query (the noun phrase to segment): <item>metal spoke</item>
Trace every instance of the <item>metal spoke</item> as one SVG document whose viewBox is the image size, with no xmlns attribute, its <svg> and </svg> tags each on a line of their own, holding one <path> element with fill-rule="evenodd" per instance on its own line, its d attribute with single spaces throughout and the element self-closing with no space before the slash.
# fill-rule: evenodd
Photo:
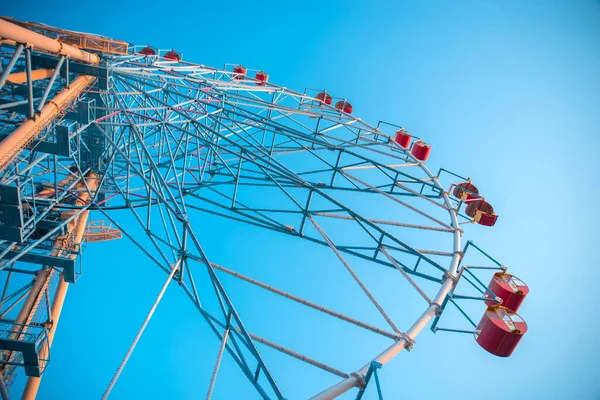
<svg viewBox="0 0 600 400">
<path fill-rule="evenodd" d="M 329 246 L 336 255 L 340 261 L 358 284 L 380 313 L 396 333 L 400 333 L 400 331 L 371 293 L 362 282 L 350 266 L 343 257 L 334 244 L 327 235 L 311 216 L 308 216 L 308 218 L 313 225 L 325 240 Z"/>
<path fill-rule="evenodd" d="M 171 267 L 171 271 L 168 277 L 151 308 L 141 326 L 127 352 L 104 393 L 101 399 L 107 399 L 118 379 L 137 344 L 155 311 L 175 273 L 178 269 L 179 262 L 172 266 Z"/>
</svg>

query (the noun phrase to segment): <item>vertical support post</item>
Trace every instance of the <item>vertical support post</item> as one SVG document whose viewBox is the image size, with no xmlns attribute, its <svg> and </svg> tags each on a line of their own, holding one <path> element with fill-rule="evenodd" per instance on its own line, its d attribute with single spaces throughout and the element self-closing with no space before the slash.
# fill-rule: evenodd
<svg viewBox="0 0 600 400">
<path fill-rule="evenodd" d="M 65 85 L 68 90 L 70 87 L 70 78 L 69 73 L 70 75 L 69 66 L 69 59 L 68 56 L 66 62 L 65 67 L 66 83 Z"/>
<path fill-rule="evenodd" d="M 309 214 L 309 210 L 314 192 L 314 191 L 315 190 L 311 189 L 307 198 L 307 200 L 303 214 L 299 230 L 299 234 L 302 236 L 303 234 L 306 221 L 307 217 Z"/>
<path fill-rule="evenodd" d="M 3 301 L 5 299 L 9 284 L 11 279 L 12 273 L 12 271 L 9 271 L 8 274 L 1 297 L 0 296 L 0 312 L 2 309 L 3 304 L 1 301 Z"/>
<path fill-rule="evenodd" d="M 240 151 L 240 153 L 237 171 L 235 179 L 235 183 L 234 190 L 232 198 L 232 204 L 231 208 L 235 210 L 235 206 L 240 177 L 243 158 L 243 151 Z"/>
<path fill-rule="evenodd" d="M 28 106 L 29 104 L 28 118 L 34 119 L 33 91 L 32 86 L 32 82 L 33 82 L 32 78 L 31 55 L 31 50 L 30 46 L 25 48 L 26 68 L 27 83 L 28 97 Z"/>
<path fill-rule="evenodd" d="M 50 78 L 44 93 L 36 110 L 37 113 L 41 113 L 41 111 L 54 83 L 59 73 L 65 58 L 64 57 L 60 57 L 56 67 L 51 77 Z"/>
<path fill-rule="evenodd" d="M 3 72 L 1 77 L 0 78 L 0 89 L 3 87 L 10 73 L 16 62 L 20 56 L 24 48 L 24 44 L 19 44 L 15 50 L 15 51 L 5 70 Z"/>
<path fill-rule="evenodd" d="M 359 391 L 356 397 L 356 400 L 361 400 L 368 385 L 372 376 L 375 375 L 376 383 L 378 394 L 379 400 L 382 400 L 382 396 L 381 391 L 379 385 L 379 380 L 377 374 L 377 369 L 381 368 L 383 365 L 375 361 L 372 361 L 368 371 L 364 379 L 364 385 Z"/>
<path fill-rule="evenodd" d="M 378 396 L 378 398 L 379 400 L 383 400 L 383 398 L 380 384 L 377 370 L 381 367 L 381 363 L 378 368 L 375 368 L 373 372 L 375 379 Z"/>
</svg>

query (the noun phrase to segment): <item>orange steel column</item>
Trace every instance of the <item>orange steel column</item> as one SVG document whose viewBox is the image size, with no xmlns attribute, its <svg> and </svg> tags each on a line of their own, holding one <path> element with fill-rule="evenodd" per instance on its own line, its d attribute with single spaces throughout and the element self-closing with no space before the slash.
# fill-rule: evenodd
<svg viewBox="0 0 600 400">
<path fill-rule="evenodd" d="M 38 69 L 31 72 L 32 81 L 40 80 L 51 77 L 55 69 Z M 19 84 L 27 82 L 27 72 L 19 72 L 17 73 L 13 73 L 7 76 L 7 81 L 12 83 Z"/>
<path fill-rule="evenodd" d="M 42 35 L 2 19 L 0 19 L 0 36 L 4 39 L 13 40 L 17 43 L 27 44 L 35 49 L 59 55 L 63 55 L 75 60 L 81 61 L 95 65 L 99 63 L 99 59 L 98 55 L 84 51 L 55 39 Z"/>
<path fill-rule="evenodd" d="M 39 271 L 34 281 L 34 283 L 19 313 L 16 318 L 14 323 L 17 327 L 13 329 L 14 333 L 11 334 L 11 338 L 19 338 L 22 333 L 25 333 L 26 328 L 17 326 L 20 325 L 28 325 L 30 322 L 37 308 L 42 295 L 46 289 L 50 279 L 52 271 L 51 269 L 44 269 Z"/>
<path fill-rule="evenodd" d="M 56 183 L 56 187 L 58 188 L 62 188 L 67 186 L 73 183 L 74 181 L 80 179 L 76 176 L 74 175 L 70 175 Z M 36 194 L 36 197 L 47 197 L 53 195 L 55 192 L 54 187 L 46 187 L 42 189 Z"/>
<path fill-rule="evenodd" d="M 43 358 L 47 354 L 42 354 L 44 349 L 50 349 L 57 328 L 68 287 L 68 283 L 64 281 L 64 275 L 61 273 L 51 309 L 52 319 L 52 325 L 48 333 L 47 346 L 44 346 L 39 358 Z M 66 236 L 72 236 L 75 250 L 78 250 L 83 238 L 89 215 L 89 209 L 81 213 L 75 220 L 70 223 L 68 228 L 69 234 Z M 41 377 L 29 377 L 26 384 L 22 398 L 22 400 L 31 400 L 35 399 L 41 382 Z M 97 190 L 99 178 L 95 173 L 90 173 L 85 179 L 89 189 L 92 194 Z M 79 186 L 79 190 L 83 192 L 79 195 L 79 199 L 73 204 L 80 206 L 84 205 L 90 200 L 90 196 L 82 182 Z M 62 241 L 60 237 L 56 242 L 62 246 L 66 246 L 66 241 Z M 76 258 L 76 254 L 71 254 L 71 258 Z"/>
<path fill-rule="evenodd" d="M 80 76 L 72 82 L 70 88 L 63 90 L 44 106 L 40 114 L 36 120 L 28 120 L 23 123 L 14 131 L 0 143 L 0 171 L 4 169 L 29 142 L 37 137 L 44 128 L 50 123 L 64 110 L 66 106 L 86 89 L 96 78 L 89 76 Z"/>
</svg>

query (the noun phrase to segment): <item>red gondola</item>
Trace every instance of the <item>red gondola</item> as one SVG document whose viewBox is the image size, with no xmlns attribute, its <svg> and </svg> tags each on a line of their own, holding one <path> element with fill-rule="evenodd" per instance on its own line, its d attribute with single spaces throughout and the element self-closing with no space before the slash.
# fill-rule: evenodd
<svg viewBox="0 0 600 400">
<path fill-rule="evenodd" d="M 175 49 L 172 49 L 172 50 L 164 54 L 164 58 L 175 61 L 180 61 L 181 59 L 181 55 L 178 53 L 173 50 Z"/>
<path fill-rule="evenodd" d="M 148 46 L 144 48 L 139 51 L 139 54 L 148 55 L 146 56 L 152 55 L 156 55 L 156 51 L 148 45 Z"/>
<path fill-rule="evenodd" d="M 409 132 L 408 133 L 405 129 L 401 128 L 395 132 L 394 141 L 404 148 L 408 148 L 411 142 L 412 138 L 412 137 Z"/>
<path fill-rule="evenodd" d="M 469 217 L 473 218 L 475 222 L 485 226 L 492 226 L 496 223 L 498 216 L 494 212 L 493 208 L 490 204 L 483 200 L 475 200 L 470 202 L 466 208 L 465 212 Z"/>
<path fill-rule="evenodd" d="M 345 113 L 351 114 L 353 112 L 353 108 L 351 104 L 345 100 L 340 100 L 335 104 L 335 108 Z"/>
<path fill-rule="evenodd" d="M 510 274 L 502 272 L 497 272 L 492 278 L 489 285 L 489 289 L 498 297 L 503 301 L 498 305 L 500 305 L 516 312 L 529 292 L 529 289 L 527 285 L 519 279 Z M 496 305 L 497 303 L 493 301 L 485 301 L 490 306 Z M 486 293 L 486 297 L 493 297 L 488 293 Z"/>
<path fill-rule="evenodd" d="M 470 182 L 464 182 L 457 184 L 453 191 L 453 195 L 457 198 L 463 200 L 470 200 L 474 199 L 479 198 L 478 194 L 479 192 L 476 186 Z"/>
<path fill-rule="evenodd" d="M 411 151 L 411 154 L 416 158 L 421 161 L 426 161 L 428 158 L 431 150 L 431 146 L 420 140 L 413 144 Z"/>
<path fill-rule="evenodd" d="M 502 306 L 489 306 L 479 323 L 476 330 L 475 337 L 478 344 L 487 351 L 497 356 L 504 357 L 510 356 L 527 330 L 527 324 L 514 312 Z"/>
<path fill-rule="evenodd" d="M 333 100 L 331 95 L 330 95 L 324 91 L 318 94 L 317 94 L 315 98 L 323 103 L 328 104 L 326 105 L 331 105 Z"/>
<path fill-rule="evenodd" d="M 256 73 L 255 78 L 255 79 L 259 81 L 259 83 L 258 84 L 262 86 L 263 85 L 268 81 L 269 76 L 264 71 L 260 71 Z"/>
<path fill-rule="evenodd" d="M 235 67 L 234 67 L 233 71 L 235 75 L 234 75 L 233 79 L 238 79 L 236 80 L 243 79 L 247 71 L 246 67 L 245 69 L 241 64 Z"/>
</svg>

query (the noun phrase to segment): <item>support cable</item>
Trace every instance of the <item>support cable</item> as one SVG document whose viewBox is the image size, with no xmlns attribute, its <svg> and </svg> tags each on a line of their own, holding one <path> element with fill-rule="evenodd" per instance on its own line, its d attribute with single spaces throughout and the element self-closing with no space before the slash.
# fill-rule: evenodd
<svg viewBox="0 0 600 400">
<path fill-rule="evenodd" d="M 448 229 L 452 230 L 456 229 L 451 226 L 409 204 L 371 185 L 366 182 L 347 173 L 343 171 L 340 171 L 342 175 L 362 184 L 371 189 L 392 200 L 429 219 L 435 222 Z"/>
<path fill-rule="evenodd" d="M 212 267 L 223 272 L 276 294 L 316 310 L 353 324 L 357 326 L 371 331 L 392 339 L 397 339 L 398 335 L 381 329 L 345 315 L 299 297 L 265 284 L 219 265 L 212 263 Z"/>
<path fill-rule="evenodd" d="M 382 247 L 379 248 L 380 252 L 384 254 L 388 259 L 409 282 L 430 305 L 432 301 L 429 297 L 416 283 L 408 274 L 388 252 Z"/>
<path fill-rule="evenodd" d="M 102 400 L 107 399 L 115 384 L 123 370 L 133 351 L 150 320 L 165 292 L 175 273 L 180 268 L 178 268 L 180 260 L 173 266 L 169 275 L 158 296 L 138 332 L 125 356 L 116 372 L 103 395 Z"/>
<path fill-rule="evenodd" d="M 216 381 L 222 358 L 227 342 L 229 334 L 229 326 L 225 331 L 223 337 L 219 350 L 216 361 L 206 398 L 208 400 L 212 399 L 212 395 Z"/>
<path fill-rule="evenodd" d="M 395 332 L 400 333 L 400 331 L 384 310 L 371 293 L 362 282 L 346 261 L 328 236 L 317 223 L 309 214 L 308 218 L 330 247 L 345 267 L 378 310 Z"/>
</svg>

